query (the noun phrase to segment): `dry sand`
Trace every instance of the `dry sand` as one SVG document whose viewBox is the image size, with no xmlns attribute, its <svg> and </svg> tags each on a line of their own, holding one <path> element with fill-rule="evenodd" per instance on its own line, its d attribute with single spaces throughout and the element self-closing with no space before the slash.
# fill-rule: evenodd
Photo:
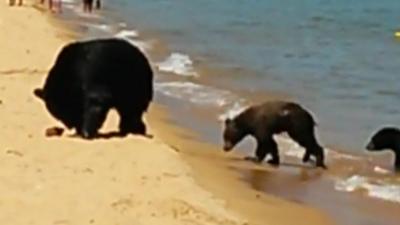
<svg viewBox="0 0 400 225">
<path fill-rule="evenodd" d="M 48 14 L 30 6 L 18 7 L 9 7 L 5 1 L 0 1 L 0 8 L 0 106 L 0 224 L 8 225 L 85 224 L 123 225 L 158 224 L 223 224 L 298 225 L 305 224 L 330 224 L 327 218 L 315 210 L 252 191 L 242 183 L 230 177 L 228 172 L 217 165 L 222 157 L 205 152 L 197 154 L 194 150 L 208 146 L 190 146 L 188 142 L 173 135 L 170 129 L 176 129 L 166 125 L 162 111 L 153 105 L 149 118 L 150 130 L 156 135 L 154 139 L 133 136 L 92 141 L 86 141 L 71 137 L 71 131 L 60 137 L 45 138 L 45 129 L 58 124 L 45 110 L 44 104 L 34 97 L 32 93 L 34 88 L 42 86 L 45 75 L 63 44 L 69 40 L 69 34 L 53 25 Z M 111 113 L 103 131 L 110 131 L 116 129 L 117 119 L 115 113 Z M 178 149 L 168 147 L 159 137 L 169 139 Z M 190 165 L 198 165 L 199 171 L 194 172 Z"/>
</svg>

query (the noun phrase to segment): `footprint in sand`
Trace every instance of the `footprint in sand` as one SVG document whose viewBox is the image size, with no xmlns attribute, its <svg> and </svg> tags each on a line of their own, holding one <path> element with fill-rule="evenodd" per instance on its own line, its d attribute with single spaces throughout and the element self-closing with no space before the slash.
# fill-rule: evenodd
<svg viewBox="0 0 400 225">
<path fill-rule="evenodd" d="M 119 213 L 123 213 L 131 208 L 133 208 L 134 204 L 132 200 L 127 198 L 123 199 L 121 199 L 111 204 L 111 207 L 115 210 L 121 212 Z"/>
<path fill-rule="evenodd" d="M 86 168 L 81 171 L 84 173 L 88 173 L 92 174 L 95 172 L 90 168 Z"/>
<path fill-rule="evenodd" d="M 182 221 L 188 221 L 192 222 L 196 224 L 210 223 L 214 224 L 237 225 L 243 225 L 247 223 L 243 222 L 239 223 L 235 221 L 224 217 L 220 217 L 219 215 L 214 215 L 206 210 L 191 204 L 190 203 L 180 199 L 174 199 L 163 203 L 160 208 L 163 210 L 167 210 L 168 214 L 172 213 L 172 218 Z"/>
<path fill-rule="evenodd" d="M 21 152 L 14 150 L 8 150 L 7 149 L 6 154 L 14 155 L 19 157 L 23 157 L 23 154 Z"/>
<path fill-rule="evenodd" d="M 70 224 L 68 220 L 56 220 L 58 221 L 54 221 L 53 224 L 54 225 L 66 225 Z"/>
</svg>

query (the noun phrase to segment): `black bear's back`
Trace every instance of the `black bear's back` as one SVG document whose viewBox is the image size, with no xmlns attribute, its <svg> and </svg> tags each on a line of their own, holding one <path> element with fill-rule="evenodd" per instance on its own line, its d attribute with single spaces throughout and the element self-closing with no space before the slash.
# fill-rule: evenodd
<svg viewBox="0 0 400 225">
<path fill-rule="evenodd" d="M 89 85 L 101 85 L 110 89 L 111 92 L 116 104 L 127 104 L 131 103 L 132 107 L 139 108 L 145 111 L 153 97 L 153 75 L 150 64 L 145 56 L 138 48 L 123 40 L 117 39 L 108 39 L 104 40 L 97 40 L 90 42 L 85 46 L 84 53 L 87 57 L 87 61 L 91 65 L 87 68 L 86 66 L 88 77 L 82 82 Z M 93 58 L 96 58 L 95 62 L 91 62 Z"/>
</svg>

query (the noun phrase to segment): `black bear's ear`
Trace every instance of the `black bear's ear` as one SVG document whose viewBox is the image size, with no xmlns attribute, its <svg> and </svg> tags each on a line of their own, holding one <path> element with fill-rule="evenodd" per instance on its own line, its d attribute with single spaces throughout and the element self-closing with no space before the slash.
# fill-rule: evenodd
<svg viewBox="0 0 400 225">
<path fill-rule="evenodd" d="M 34 95 L 39 98 L 43 100 L 44 100 L 44 93 L 43 89 L 37 88 L 34 90 Z"/>
</svg>

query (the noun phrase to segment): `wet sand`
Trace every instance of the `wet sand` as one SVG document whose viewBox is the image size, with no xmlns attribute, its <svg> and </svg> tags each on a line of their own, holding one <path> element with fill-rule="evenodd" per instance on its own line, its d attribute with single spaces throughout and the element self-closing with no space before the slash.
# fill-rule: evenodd
<svg viewBox="0 0 400 225">
<path fill-rule="evenodd" d="M 150 121 L 163 121 L 157 124 L 156 135 L 161 137 L 166 143 L 181 153 L 183 157 L 194 169 L 195 178 L 208 190 L 227 201 L 227 207 L 238 212 L 246 218 L 249 218 L 249 223 L 261 225 L 266 224 L 268 220 L 273 224 L 295 224 L 299 225 L 316 224 L 334 224 L 328 216 L 320 210 L 306 205 L 283 200 L 278 196 L 273 196 L 266 192 L 254 189 L 250 186 L 248 182 L 243 182 L 240 173 L 234 170 L 243 171 L 248 169 L 261 168 L 265 168 L 263 166 L 259 167 L 242 160 L 241 156 L 236 154 L 228 155 L 223 153 L 221 149 L 216 146 L 198 140 L 198 136 L 192 132 L 175 125 L 167 113 L 156 114 L 150 114 Z M 163 112 L 167 109 L 159 105 L 157 111 Z"/>
<path fill-rule="evenodd" d="M 333 153 L 329 153 L 328 161 L 329 171 L 316 169 L 309 165 L 302 164 L 300 159 L 284 155 L 282 165 L 278 168 L 271 168 L 268 164 L 256 165 L 243 160 L 244 156 L 253 152 L 253 144 L 248 144 L 243 147 L 250 148 L 245 151 L 241 149 L 231 153 L 224 153 L 219 145 L 209 144 L 201 137 L 196 134 L 182 128 L 171 125 L 178 122 L 174 116 L 168 118 L 164 116 L 163 128 L 159 126 L 160 136 L 165 138 L 166 142 L 180 150 L 187 161 L 193 166 L 195 173 L 204 186 L 226 199 L 230 199 L 227 205 L 255 219 L 257 224 L 261 224 L 266 212 L 274 209 L 271 205 L 285 204 L 280 201 L 276 203 L 273 201 L 279 198 L 284 198 L 296 209 L 290 213 L 291 217 L 286 217 L 287 213 L 277 210 L 272 213 L 282 219 L 289 218 L 294 220 L 298 224 L 310 224 L 327 223 L 332 220 L 334 224 L 349 225 L 397 225 L 400 220 L 400 204 L 373 198 L 367 196 L 365 190 L 360 190 L 350 193 L 336 191 L 334 187 L 336 179 L 342 179 L 355 175 L 391 179 L 398 179 L 393 173 L 385 174 L 374 173 L 373 168 L 377 165 L 390 169 L 387 164 L 391 158 L 391 154 L 381 154 L 368 157 L 362 156 L 353 156 L 356 158 L 342 158 Z M 201 126 L 202 121 L 198 123 L 194 122 L 191 126 Z M 289 147 L 281 143 L 280 148 L 284 150 Z M 219 136 L 214 139 L 222 138 Z"/>
</svg>

